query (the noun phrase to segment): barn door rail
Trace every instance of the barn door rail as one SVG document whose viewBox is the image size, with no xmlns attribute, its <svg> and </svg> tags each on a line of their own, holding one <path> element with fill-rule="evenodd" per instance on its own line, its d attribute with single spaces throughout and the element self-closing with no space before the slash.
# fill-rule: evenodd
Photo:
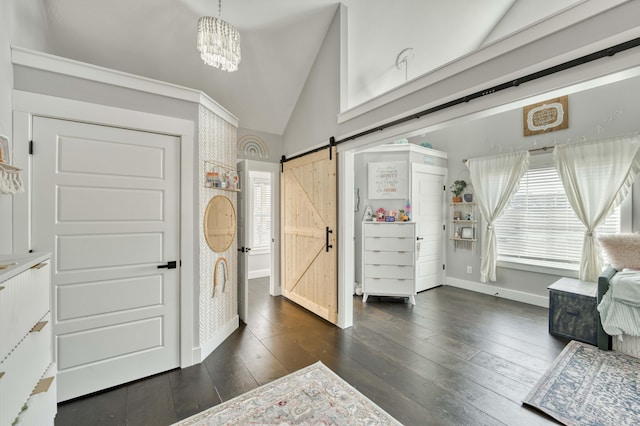
<svg viewBox="0 0 640 426">
<path fill-rule="evenodd" d="M 327 144 L 313 149 L 289 158 L 283 155 L 281 158 L 281 165 L 288 161 L 329 148 L 331 160 L 333 147 L 346 142 L 355 140 L 362 137 L 408 122 L 439 111 L 505 90 L 510 88 L 517 87 L 524 83 L 532 81 L 601 59 L 613 56 L 617 53 L 625 51 L 640 46 L 640 37 L 638 37 L 627 41 L 565 62 L 509 81 L 464 96 L 422 111 L 408 115 L 350 136 L 337 140 L 332 136 Z"/>
</svg>

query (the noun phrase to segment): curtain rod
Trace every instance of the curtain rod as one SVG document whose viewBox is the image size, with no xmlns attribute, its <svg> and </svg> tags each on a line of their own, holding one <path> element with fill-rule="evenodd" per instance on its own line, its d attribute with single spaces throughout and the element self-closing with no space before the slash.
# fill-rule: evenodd
<svg viewBox="0 0 640 426">
<path fill-rule="evenodd" d="M 331 142 L 323 147 L 317 148 L 309 152 L 315 152 L 325 148 L 329 148 L 370 134 L 375 133 L 400 124 L 417 119 L 430 114 L 482 97 L 496 93 L 503 90 L 518 86 L 524 83 L 548 76 L 575 67 L 600 59 L 612 56 L 620 52 L 640 46 L 640 37 L 630 40 L 583 56 L 515 79 L 465 96 L 439 105 L 392 121 L 369 129 L 348 137 L 336 141 L 334 136 L 331 137 Z M 288 159 L 283 156 L 281 163 L 289 161 L 295 157 Z M 305 155 L 305 153 L 296 156 L 295 158 Z"/>
<path fill-rule="evenodd" d="M 545 152 L 549 150 L 553 150 L 554 146 L 543 146 L 545 147 L 535 148 L 529 149 L 528 152 L 533 153 L 531 152 L 543 151 Z M 463 159 L 462 162 L 466 164 L 468 161 L 468 159 Z"/>
</svg>

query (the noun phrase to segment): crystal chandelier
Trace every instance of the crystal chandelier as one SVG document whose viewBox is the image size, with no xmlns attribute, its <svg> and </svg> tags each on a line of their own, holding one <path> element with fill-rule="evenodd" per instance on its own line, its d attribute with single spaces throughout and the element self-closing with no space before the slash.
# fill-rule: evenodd
<svg viewBox="0 0 640 426">
<path fill-rule="evenodd" d="M 230 72 L 236 71 L 241 58 L 240 39 L 240 34 L 233 26 L 220 18 L 221 14 L 221 0 L 219 0 L 219 17 L 204 16 L 199 19 L 198 24 L 197 47 L 201 54 L 201 57 L 206 64 Z"/>
</svg>

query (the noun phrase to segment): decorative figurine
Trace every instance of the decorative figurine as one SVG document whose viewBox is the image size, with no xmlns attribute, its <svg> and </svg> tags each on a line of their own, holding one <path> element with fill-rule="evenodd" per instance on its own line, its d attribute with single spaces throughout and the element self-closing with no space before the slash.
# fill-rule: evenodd
<svg viewBox="0 0 640 426">
<path fill-rule="evenodd" d="M 379 208 L 376 212 L 376 221 L 380 222 L 384 222 L 385 220 L 386 215 L 386 211 L 382 208 Z"/>
<path fill-rule="evenodd" d="M 363 218 L 364 221 L 372 221 L 374 220 L 374 216 L 372 208 L 370 205 L 367 205 L 365 209 L 364 215 Z"/>
</svg>

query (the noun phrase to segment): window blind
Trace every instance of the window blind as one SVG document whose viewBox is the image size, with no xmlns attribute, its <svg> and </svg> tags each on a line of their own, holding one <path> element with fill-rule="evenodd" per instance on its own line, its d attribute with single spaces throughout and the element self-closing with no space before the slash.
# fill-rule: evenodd
<svg viewBox="0 0 640 426">
<path fill-rule="evenodd" d="M 253 208 L 252 241 L 252 249 L 269 249 L 271 241 L 271 184 L 269 178 L 261 177 L 252 177 L 251 181 Z"/>
<path fill-rule="evenodd" d="M 555 167 L 546 165 L 529 169 L 520 182 L 519 188 L 502 215 L 494 224 L 497 240 L 499 260 L 505 260 L 543 266 L 579 270 L 585 227 L 578 219 L 570 205 Z M 597 229 L 597 233 L 617 233 L 620 229 L 620 208 L 616 209 Z"/>
</svg>

